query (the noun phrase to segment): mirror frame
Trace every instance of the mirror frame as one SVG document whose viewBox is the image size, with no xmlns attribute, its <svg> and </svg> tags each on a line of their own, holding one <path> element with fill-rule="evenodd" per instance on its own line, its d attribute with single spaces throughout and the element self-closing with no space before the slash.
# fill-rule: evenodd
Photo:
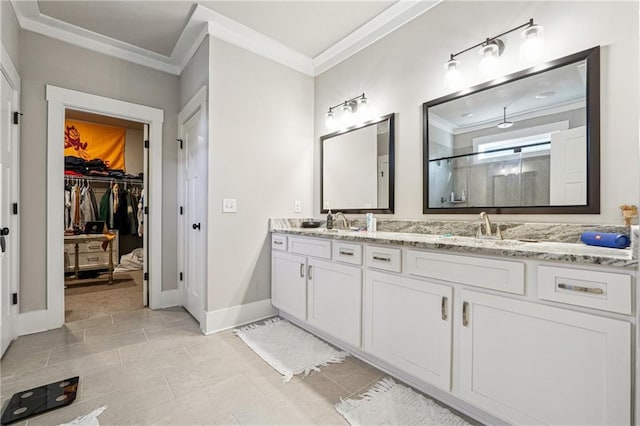
<svg viewBox="0 0 640 426">
<path fill-rule="evenodd" d="M 574 54 L 533 67 L 463 90 L 423 103 L 423 214 L 466 214 L 484 212 L 498 214 L 600 214 L 600 47 L 598 46 Z M 539 206 L 529 206 L 503 207 L 499 206 L 447 208 L 429 208 L 429 132 L 428 109 L 437 105 L 496 87 L 573 63 L 585 59 L 587 68 L 586 96 L 587 134 L 587 205 Z"/>
<path fill-rule="evenodd" d="M 367 209 L 349 208 L 339 208 L 331 207 L 332 213 L 342 212 L 345 213 L 394 213 L 394 209 L 395 193 L 394 189 L 395 183 L 395 113 L 391 113 L 386 115 L 367 121 L 359 125 L 350 127 L 327 134 L 320 137 L 320 201 L 321 213 L 328 213 L 328 209 L 324 209 L 324 171 L 323 167 L 324 163 L 324 141 L 331 138 L 357 130 L 362 128 L 389 120 L 389 205 L 385 208 L 371 208 Z"/>
</svg>

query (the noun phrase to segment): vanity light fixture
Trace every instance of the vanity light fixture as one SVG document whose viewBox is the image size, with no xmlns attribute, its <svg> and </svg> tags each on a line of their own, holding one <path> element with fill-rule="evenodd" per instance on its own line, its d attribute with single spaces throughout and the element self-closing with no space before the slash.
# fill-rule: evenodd
<svg viewBox="0 0 640 426">
<path fill-rule="evenodd" d="M 362 122 L 368 112 L 368 100 L 364 93 L 363 94 L 344 101 L 329 108 L 326 117 L 325 126 L 330 130 L 336 130 L 340 127 L 347 127 L 350 125 L 355 124 L 354 119 L 357 119 Z M 342 112 L 339 118 L 335 116 L 339 106 Z"/>
<path fill-rule="evenodd" d="M 445 86 L 449 89 L 453 90 L 461 88 L 463 78 L 460 68 L 461 61 L 455 58 L 466 52 L 480 47 L 479 53 L 482 58 L 479 65 L 480 72 L 487 77 L 496 77 L 499 67 L 499 59 L 505 48 L 505 43 L 499 38 L 520 29 L 525 28 L 521 34 L 522 42 L 520 52 L 521 60 L 530 62 L 537 60 L 540 56 L 544 48 L 544 30 L 542 26 L 534 23 L 533 17 L 527 22 L 493 37 L 487 38 L 483 41 L 463 50 L 451 55 L 449 60 L 445 64 Z"/>
<path fill-rule="evenodd" d="M 507 107 L 505 106 L 503 109 L 503 121 L 497 125 L 498 128 L 503 129 L 509 128 L 513 126 L 514 123 L 509 121 L 507 121 L 506 112 Z"/>
</svg>

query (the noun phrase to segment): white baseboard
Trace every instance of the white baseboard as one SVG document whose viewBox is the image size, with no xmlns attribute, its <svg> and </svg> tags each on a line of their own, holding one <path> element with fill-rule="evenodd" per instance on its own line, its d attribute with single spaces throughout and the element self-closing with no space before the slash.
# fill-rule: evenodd
<svg viewBox="0 0 640 426">
<path fill-rule="evenodd" d="M 235 306 L 214 311 L 205 312 L 205 323 L 203 329 L 204 334 L 210 334 L 225 330 L 273 316 L 277 315 L 277 310 L 271 304 L 271 299 L 266 299 L 259 301 Z"/>
<path fill-rule="evenodd" d="M 52 329 L 61 327 L 63 324 L 55 324 L 52 322 L 51 313 L 49 310 L 38 310 L 19 314 L 17 320 L 17 335 L 20 336 L 46 331 Z"/>
<path fill-rule="evenodd" d="M 176 306 L 180 304 L 179 293 L 178 289 L 171 290 L 161 291 L 156 302 L 155 306 L 149 308 L 155 309 L 159 309 L 171 307 Z"/>
</svg>

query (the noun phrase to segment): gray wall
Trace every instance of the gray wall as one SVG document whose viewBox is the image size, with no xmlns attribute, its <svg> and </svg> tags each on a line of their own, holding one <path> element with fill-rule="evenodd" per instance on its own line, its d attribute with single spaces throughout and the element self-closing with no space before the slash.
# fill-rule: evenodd
<svg viewBox="0 0 640 426">
<path fill-rule="evenodd" d="M 176 210 L 176 173 L 177 151 L 175 141 L 177 130 L 177 102 L 179 91 L 178 77 L 74 46 L 30 32 L 24 31 L 20 35 L 20 63 L 22 82 L 22 108 L 24 114 L 21 139 L 21 198 L 22 202 L 21 233 L 21 312 L 46 308 L 46 180 L 47 160 L 46 156 L 47 106 L 45 98 L 45 85 L 49 84 L 163 109 L 165 113 L 163 133 L 163 231 L 162 288 L 166 290 L 177 287 L 176 242 L 177 215 Z"/>
<path fill-rule="evenodd" d="M 208 85 L 209 81 L 209 37 L 207 36 L 202 42 L 200 46 L 183 71 L 179 78 L 180 89 L 179 98 L 179 111 L 183 108 L 204 85 Z"/>
<path fill-rule="evenodd" d="M 315 80 L 315 140 L 325 133 L 324 116 L 328 107 L 363 92 L 370 101 L 371 116 L 378 116 L 392 112 L 397 112 L 396 167 L 396 217 L 414 219 L 435 218 L 440 219 L 475 220 L 475 215 L 422 215 L 422 103 L 446 95 L 443 66 L 449 55 L 526 21 L 533 16 L 545 29 L 546 45 L 543 60 L 550 60 L 596 46 L 601 45 L 601 84 L 602 190 L 601 215 L 506 215 L 500 220 L 593 223 L 620 223 L 619 204 L 638 204 L 640 189 L 640 171 L 638 167 L 638 72 L 638 32 L 639 2 L 485 2 L 444 1 L 434 8 L 319 76 Z M 503 72 L 507 74 L 525 68 L 519 61 L 519 32 L 506 39 L 507 49 L 503 57 Z M 482 81 L 477 73 L 478 53 L 469 52 L 461 56 L 471 86 Z M 319 142 L 315 144 L 314 213 L 319 215 Z"/>
<path fill-rule="evenodd" d="M 0 0 L 1 28 L 0 35 L 2 43 L 15 67 L 19 69 L 18 47 L 19 43 L 19 35 L 20 31 L 16 17 L 10 2 L 5 0 Z"/>
<path fill-rule="evenodd" d="M 313 79 L 267 59 L 219 40 L 211 39 L 211 80 L 212 92 L 210 138 L 213 162 L 210 179 L 209 198 L 210 216 L 208 306 L 209 311 L 266 299 L 270 297 L 270 237 L 268 231 L 268 218 L 273 217 L 308 216 L 311 212 L 312 197 L 313 105 Z M 222 198 L 236 198 L 238 213 L 221 213 Z M 302 212 L 296 215 L 293 211 L 295 199 L 302 201 Z"/>
</svg>

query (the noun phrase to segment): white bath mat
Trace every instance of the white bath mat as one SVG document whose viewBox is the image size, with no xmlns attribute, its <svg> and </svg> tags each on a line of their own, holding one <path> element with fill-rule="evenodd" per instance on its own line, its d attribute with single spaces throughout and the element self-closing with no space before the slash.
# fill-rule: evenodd
<svg viewBox="0 0 640 426">
<path fill-rule="evenodd" d="M 391 379 L 387 377 L 376 384 L 365 393 L 361 395 L 363 399 L 346 399 L 335 405 L 337 410 L 352 426 L 363 425 L 419 425 L 423 426 L 432 425 L 463 426 L 470 425 L 466 421 L 433 401 L 405 386 L 398 384 Z"/>
<path fill-rule="evenodd" d="M 87 415 L 81 416 L 71 421 L 71 422 L 58 425 L 59 426 L 99 426 L 98 416 L 107 408 L 107 406 L 103 406 L 96 409 Z"/>
<path fill-rule="evenodd" d="M 280 318 L 268 319 L 263 325 L 251 325 L 233 331 L 239 337 L 264 360 L 276 370 L 284 376 L 284 381 L 289 382 L 295 374 L 309 374 L 312 370 L 319 371 L 319 366 L 324 366 L 330 363 L 340 363 L 350 354 L 335 349 L 329 345 L 303 330 Z"/>
</svg>

